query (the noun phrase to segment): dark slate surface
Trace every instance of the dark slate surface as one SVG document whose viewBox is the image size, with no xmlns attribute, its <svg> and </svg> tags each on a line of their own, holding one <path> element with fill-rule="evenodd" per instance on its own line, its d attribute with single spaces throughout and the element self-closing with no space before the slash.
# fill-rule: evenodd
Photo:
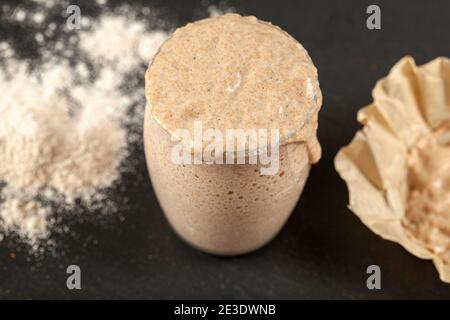
<svg viewBox="0 0 450 320">
<path fill-rule="evenodd" d="M 300 202 L 285 228 L 273 242 L 255 253 L 235 258 L 220 258 L 204 254 L 188 247 L 170 229 L 157 203 L 148 179 L 142 149 L 138 146 L 133 157 L 137 164 L 139 175 L 126 175 L 124 183 L 132 205 L 122 210 L 125 222 L 113 217 L 106 223 L 77 223 L 71 227 L 74 234 L 58 237 L 63 245 L 56 257 L 49 254 L 37 260 L 26 255 L 22 247 L 0 244 L 0 298 L 257 298 L 306 299 L 315 298 L 450 298 L 450 286 L 439 281 L 437 273 L 431 262 L 418 259 L 396 244 L 383 240 L 371 232 L 346 208 L 348 199 L 346 187 L 334 170 L 333 158 L 339 148 L 348 143 L 359 127 L 355 119 L 357 109 L 371 101 L 370 92 L 377 79 L 385 75 L 393 64 L 405 55 L 412 55 L 418 63 L 424 63 L 438 56 L 450 56 L 450 1 L 376 1 L 382 10 L 382 31 L 368 31 L 365 25 L 367 1 L 228 1 L 240 13 L 251 14 L 280 26 L 300 41 L 306 47 L 318 68 L 324 101 L 320 117 L 319 137 L 325 151 L 320 164 L 314 167 Z M 147 3 L 157 8 L 172 23 L 180 25 L 206 15 L 205 2 L 163 0 L 134 3 Z M 36 57 L 36 46 L 32 40 L 34 30 L 7 23 L 3 14 L 0 21 L 0 39 L 6 38 L 13 42 L 17 51 L 24 57 Z M 77 263 L 82 269 L 82 291 L 66 290 L 66 266 Z M 382 290 L 370 292 L 366 287 L 366 267 L 372 264 L 380 265 L 382 273 Z M 99 11 L 90 1 L 78 2 L 84 14 L 95 16 Z M 59 12 L 55 12 L 54 21 L 64 23 Z M 110 1 L 111 8 L 124 1 Z M 17 1 L 8 1 L 15 6 Z"/>
</svg>

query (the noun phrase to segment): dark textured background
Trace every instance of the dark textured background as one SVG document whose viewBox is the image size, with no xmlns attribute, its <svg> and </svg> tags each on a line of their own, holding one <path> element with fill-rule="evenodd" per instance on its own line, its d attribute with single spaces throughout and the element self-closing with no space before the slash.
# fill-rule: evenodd
<svg viewBox="0 0 450 320">
<path fill-rule="evenodd" d="M 112 218 L 109 223 L 77 223 L 72 226 L 73 234 L 61 237 L 63 246 L 57 256 L 48 255 L 36 260 L 23 252 L 24 248 L 0 244 L 0 298 L 278 298 L 282 299 L 315 298 L 450 298 L 450 286 L 441 282 L 432 263 L 414 257 L 397 244 L 383 240 L 371 232 L 346 208 L 348 197 L 345 185 L 334 170 L 333 158 L 340 147 L 348 143 L 359 126 L 355 119 L 357 109 L 371 101 L 370 92 L 377 79 L 385 75 L 393 64 L 406 55 L 412 55 L 420 65 L 438 56 L 450 56 L 450 1 L 267 1 L 227 1 L 238 13 L 251 14 L 280 26 L 301 42 L 309 52 L 318 69 L 324 102 L 320 117 L 319 136 L 324 152 L 321 162 L 313 169 L 300 202 L 287 225 L 276 239 L 258 252 L 235 258 L 219 258 L 201 253 L 187 246 L 171 230 L 158 206 L 148 179 L 142 149 L 137 147 L 135 157 L 139 174 L 126 176 L 124 182 L 132 204 L 122 211 L 125 221 Z M 147 3 L 158 9 L 170 22 L 179 25 L 206 16 L 206 2 L 163 0 L 136 3 Z M 0 21 L 0 39 L 6 38 L 13 42 L 17 51 L 24 57 L 34 58 L 36 48 L 30 37 L 31 30 L 7 23 L 3 14 Z M 66 290 L 66 266 L 77 263 L 82 269 L 82 291 Z M 379 4 L 382 10 L 382 31 L 366 30 L 366 9 L 369 4 Z M 382 290 L 370 291 L 366 288 L 366 267 L 372 264 L 380 265 L 382 273 Z M 83 13 L 95 16 L 99 11 L 90 1 L 78 2 Z M 59 12 L 55 12 L 54 21 L 65 23 Z M 110 1 L 111 8 L 124 1 Z M 7 1 L 16 6 L 17 1 Z"/>
</svg>

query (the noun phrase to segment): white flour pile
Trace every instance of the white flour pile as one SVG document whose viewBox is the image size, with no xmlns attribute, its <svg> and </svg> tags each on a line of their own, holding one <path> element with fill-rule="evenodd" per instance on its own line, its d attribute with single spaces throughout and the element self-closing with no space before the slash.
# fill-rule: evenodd
<svg viewBox="0 0 450 320">
<path fill-rule="evenodd" d="M 66 210 L 74 209 L 80 202 L 87 208 L 100 207 L 107 198 L 105 191 L 119 182 L 129 150 L 129 144 L 139 138 L 129 127 L 141 126 L 144 102 L 142 85 L 127 86 L 126 76 L 134 72 L 143 75 L 146 66 L 168 34 L 162 30 L 147 31 L 145 21 L 130 18 L 125 15 L 109 13 L 99 18 L 96 23 L 84 20 L 83 26 L 92 24 L 92 28 L 82 28 L 70 42 L 72 46 L 64 48 L 65 44 L 57 42 L 54 46 L 55 50 L 63 49 L 66 57 L 73 56 L 81 52 L 83 59 L 71 64 L 67 58 L 52 56 L 50 49 L 43 48 L 44 63 L 30 71 L 30 60 L 20 60 L 7 42 L 0 42 L 0 93 L 0 242 L 11 234 L 18 236 L 36 251 L 54 231 L 59 220 L 58 211 L 53 208 L 55 203 Z M 46 23 L 45 8 L 40 11 L 15 10 L 11 18 L 22 22 L 31 13 L 33 25 Z M 45 31 L 36 35 L 37 43 L 45 42 L 44 38 L 56 28 L 50 23 Z M 131 112 L 138 104 L 141 112 Z"/>
</svg>

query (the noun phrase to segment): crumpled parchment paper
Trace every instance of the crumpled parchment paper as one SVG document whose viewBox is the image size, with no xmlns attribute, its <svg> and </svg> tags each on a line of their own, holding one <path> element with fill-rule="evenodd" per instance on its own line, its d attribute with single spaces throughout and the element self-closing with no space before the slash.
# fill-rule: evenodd
<svg viewBox="0 0 450 320">
<path fill-rule="evenodd" d="M 339 151 L 335 159 L 336 170 L 345 181 L 349 190 L 349 208 L 374 232 L 384 238 L 401 244 L 405 249 L 420 258 L 433 260 L 442 281 L 450 283 L 450 262 L 435 254 L 419 242 L 403 225 L 407 202 L 408 187 L 407 174 L 408 166 L 407 161 L 408 151 L 415 143 L 417 139 L 450 120 L 450 59 L 441 57 L 421 66 L 417 66 L 412 57 L 404 57 L 392 68 L 388 76 L 378 81 L 372 93 L 374 102 L 358 111 L 357 119 L 364 127 L 356 133 L 350 144 Z"/>
</svg>

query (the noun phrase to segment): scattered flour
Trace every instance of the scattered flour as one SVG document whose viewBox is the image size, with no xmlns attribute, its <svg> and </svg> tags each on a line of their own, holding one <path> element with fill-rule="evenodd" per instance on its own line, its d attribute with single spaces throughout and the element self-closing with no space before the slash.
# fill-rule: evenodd
<svg viewBox="0 0 450 320">
<path fill-rule="evenodd" d="M 120 180 L 126 158 L 129 154 L 129 144 L 139 139 L 130 127 L 141 126 L 143 112 L 130 112 L 138 103 L 143 110 L 144 102 L 142 84 L 128 85 L 126 76 L 133 72 L 143 75 L 146 66 L 163 41 L 168 37 L 168 33 L 161 30 L 147 30 L 145 21 L 134 20 L 130 23 L 127 17 L 110 12 L 103 15 L 87 29 L 79 32 L 79 42 L 76 38 L 70 39 L 71 46 L 58 42 L 54 44 L 53 49 L 65 49 L 66 58 L 45 52 L 43 64 L 34 68 L 30 61 L 17 58 L 8 42 L 0 42 L 0 90 L 2 94 L 0 100 L 0 242 L 13 233 L 36 250 L 55 232 L 58 211 L 53 208 L 54 203 L 69 210 L 75 209 L 80 202 L 86 207 L 99 208 L 99 203 L 110 202 L 105 192 Z M 13 17 L 17 22 L 26 21 L 30 15 L 33 24 L 42 24 L 46 19 L 46 11 L 27 12 L 21 7 Z M 44 31 L 35 36 L 37 43 L 45 43 L 44 36 L 53 35 L 57 26 L 51 22 Z M 74 64 L 67 59 L 79 53 L 84 57 Z M 45 7 L 54 6 L 55 2 L 46 2 Z"/>
<path fill-rule="evenodd" d="M 126 100 L 116 92 L 111 92 L 114 88 L 115 82 L 110 82 L 111 88 L 98 88 L 97 82 L 88 87 L 74 87 L 70 66 L 63 64 L 39 73 L 40 79 L 28 73 L 23 64 L 9 64 L 8 69 L 13 69 L 14 75 L 10 80 L 0 77 L 0 91 L 4 93 L 0 107 L 0 156 L 1 161 L 0 178 L 7 183 L 7 189 L 13 189 L 28 194 L 51 188 L 64 196 L 67 203 L 72 204 L 78 197 L 88 202 L 99 188 L 109 187 L 118 177 L 118 168 L 126 153 L 126 133 L 116 118 L 110 115 L 114 109 L 119 116 L 125 116 L 118 107 L 125 105 Z M 79 107 L 75 115 L 71 115 L 70 96 Z M 61 93 L 62 89 L 69 89 L 68 97 Z M 99 80 L 104 78 L 101 73 Z"/>
<path fill-rule="evenodd" d="M 40 203 L 32 200 L 24 201 L 16 197 L 9 197 L 8 200 L 0 205 L 0 218 L 3 222 L 4 233 L 15 232 L 22 238 L 28 239 L 30 245 L 34 246 L 39 239 L 47 238 L 50 233 L 50 227 L 52 223 L 52 219 L 50 217 L 50 209 L 41 205 Z M 1 235 L 0 239 L 3 240 L 3 235 Z"/>
<path fill-rule="evenodd" d="M 110 65 L 114 65 L 117 70 L 125 72 L 137 67 L 144 61 L 151 57 L 156 53 L 160 46 L 167 38 L 167 33 L 159 30 L 148 32 L 145 31 L 145 25 L 141 22 L 131 20 L 124 16 L 117 16 L 107 15 L 100 18 L 96 28 L 93 32 L 81 34 L 80 43 L 81 47 L 87 52 L 92 53 L 92 57 L 98 61 L 102 61 Z"/>
</svg>

